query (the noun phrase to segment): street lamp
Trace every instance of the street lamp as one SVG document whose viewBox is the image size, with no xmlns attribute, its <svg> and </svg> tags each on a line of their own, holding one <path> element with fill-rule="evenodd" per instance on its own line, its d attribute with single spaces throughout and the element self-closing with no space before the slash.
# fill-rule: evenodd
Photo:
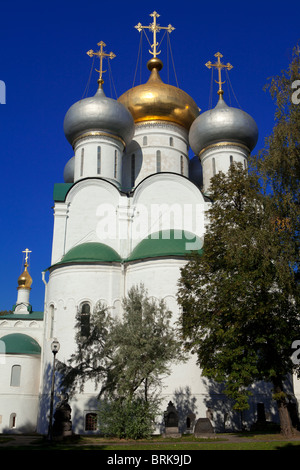
<svg viewBox="0 0 300 470">
<path fill-rule="evenodd" d="M 48 439 L 52 441 L 52 430 L 53 410 L 54 389 L 55 375 L 55 365 L 56 355 L 60 348 L 60 344 L 58 340 L 54 339 L 52 343 L 51 344 L 51 350 L 53 354 L 53 358 L 52 379 L 51 391 L 50 408 L 50 415 L 49 420 L 48 435 Z"/>
</svg>

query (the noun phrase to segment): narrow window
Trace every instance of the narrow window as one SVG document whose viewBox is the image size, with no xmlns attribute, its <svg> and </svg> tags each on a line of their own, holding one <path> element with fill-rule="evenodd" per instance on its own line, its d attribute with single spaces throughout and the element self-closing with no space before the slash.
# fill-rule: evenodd
<svg viewBox="0 0 300 470">
<path fill-rule="evenodd" d="M 131 159 L 131 186 L 134 186 L 135 182 L 135 154 L 132 154 Z"/>
<path fill-rule="evenodd" d="M 81 332 L 81 336 L 88 337 L 90 333 L 90 306 L 88 303 L 84 303 L 81 308 L 80 319 Z"/>
<path fill-rule="evenodd" d="M 175 146 L 174 145 L 174 141 L 173 137 L 170 137 L 169 142 L 171 147 Z"/>
<path fill-rule="evenodd" d="M 181 175 L 185 174 L 184 173 L 184 162 L 183 157 L 181 154 L 180 161 L 180 167 Z"/>
<path fill-rule="evenodd" d="M 247 162 L 245 158 L 244 160 L 244 168 L 246 171 L 247 167 Z"/>
<path fill-rule="evenodd" d="M 148 136 L 144 136 L 143 139 L 143 145 L 146 146 L 148 144 L 147 137 Z"/>
<path fill-rule="evenodd" d="M 53 338 L 54 336 L 54 306 L 52 305 L 50 305 L 49 310 L 49 338 Z"/>
<path fill-rule="evenodd" d="M 230 155 L 230 166 L 233 162 L 233 157 L 234 156 Z"/>
<path fill-rule="evenodd" d="M 215 158 L 212 158 L 212 166 L 213 176 L 217 175 L 216 174 L 216 169 Z"/>
<path fill-rule="evenodd" d="M 99 146 L 97 146 L 97 174 L 100 175 L 101 173 L 101 147 Z"/>
<path fill-rule="evenodd" d="M 19 365 L 13 365 L 11 369 L 11 377 L 10 386 L 15 387 L 19 387 L 20 385 L 21 370 L 21 366 Z"/>
<path fill-rule="evenodd" d="M 97 414 L 95 413 L 87 413 L 85 417 L 85 430 L 88 431 L 93 431 L 97 430 Z"/>
<path fill-rule="evenodd" d="M 117 178 L 117 150 L 115 150 L 114 166 L 114 178 Z"/>
<path fill-rule="evenodd" d="M 159 149 L 156 153 L 156 170 L 157 172 L 161 172 L 161 152 Z"/>
<path fill-rule="evenodd" d="M 12 413 L 10 416 L 10 424 L 9 424 L 11 429 L 16 428 L 16 413 Z"/>
<path fill-rule="evenodd" d="M 81 152 L 81 163 L 80 172 L 80 176 L 83 176 L 84 158 L 84 149 L 82 149 Z"/>
</svg>

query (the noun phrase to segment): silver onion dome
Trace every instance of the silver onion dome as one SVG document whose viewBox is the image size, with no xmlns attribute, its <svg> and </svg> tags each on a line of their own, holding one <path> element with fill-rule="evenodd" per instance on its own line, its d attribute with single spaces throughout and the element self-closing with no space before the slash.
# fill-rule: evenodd
<svg viewBox="0 0 300 470">
<path fill-rule="evenodd" d="M 201 187 L 203 186 L 203 175 L 202 166 L 198 156 L 194 156 L 193 158 L 189 160 L 189 178 L 196 186 Z"/>
<path fill-rule="evenodd" d="M 75 160 L 75 156 L 73 156 L 73 157 L 69 159 L 64 168 L 63 176 L 64 178 L 64 182 L 67 183 L 73 183 L 74 181 L 74 172 Z"/>
<path fill-rule="evenodd" d="M 190 129 L 189 136 L 189 142 L 192 149 L 196 155 L 209 146 L 221 142 L 230 142 L 244 145 L 248 148 L 250 152 L 254 149 L 258 139 L 258 128 L 253 118 L 248 114 L 240 109 L 228 106 L 224 101 L 221 95 L 215 108 L 205 112 L 195 119 Z"/>
<path fill-rule="evenodd" d="M 91 97 L 83 99 L 73 104 L 66 113 L 64 121 L 64 134 L 72 146 L 75 140 L 87 133 L 95 131 L 100 131 L 116 137 L 122 139 L 127 146 L 132 139 L 134 132 L 134 122 L 131 114 L 122 104 L 115 100 L 107 97 L 100 86 L 95 95 Z"/>
</svg>

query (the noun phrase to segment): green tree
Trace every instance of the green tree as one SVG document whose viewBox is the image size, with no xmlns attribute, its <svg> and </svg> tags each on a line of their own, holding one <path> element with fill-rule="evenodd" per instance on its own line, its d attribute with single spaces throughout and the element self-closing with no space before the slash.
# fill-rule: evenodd
<svg viewBox="0 0 300 470">
<path fill-rule="evenodd" d="M 271 135 L 266 138 L 264 148 L 258 155 L 253 157 L 253 165 L 259 172 L 270 192 L 276 200 L 278 207 L 282 212 L 282 217 L 291 217 L 291 223 L 299 222 L 300 198 L 300 49 L 298 45 L 293 51 L 291 61 L 287 70 L 283 70 L 280 75 L 273 77 L 267 84 L 265 88 L 269 93 L 275 104 L 275 113 L 274 118 L 275 124 Z M 299 231 L 299 225 L 297 227 Z"/>
<path fill-rule="evenodd" d="M 59 362 L 58 367 L 62 375 L 62 379 L 61 386 L 67 389 L 71 396 L 77 391 L 84 391 L 84 385 L 89 379 L 95 382 L 95 388 L 99 388 L 103 380 L 106 380 L 109 375 L 114 352 L 114 346 L 111 340 L 112 319 L 106 307 L 99 301 L 95 307 L 92 315 L 83 320 L 81 312 L 78 311 L 76 317 L 75 332 L 76 330 L 75 339 L 77 348 L 66 364 Z"/>
<path fill-rule="evenodd" d="M 259 379 L 272 383 L 280 417 L 282 432 L 288 435 L 293 431 L 287 408 L 287 399 L 284 384 L 287 375 L 296 367 L 291 360 L 293 339 L 300 338 L 299 307 L 299 287 L 293 266 L 294 247 L 290 240 L 290 229 L 277 223 L 278 208 L 271 197 L 261 191 L 258 178 L 254 173 L 248 174 L 240 165 L 232 164 L 227 175 L 220 173 L 212 179 L 211 189 L 213 203 L 208 214 L 210 222 L 205 235 L 203 256 L 193 255 L 181 272 L 179 285 L 178 300 L 182 307 L 181 327 L 186 346 L 196 354 L 204 376 L 225 383 L 225 393 L 235 401 L 234 409 L 241 410 L 248 408 L 249 386 Z"/>
<path fill-rule="evenodd" d="M 123 316 L 115 322 L 111 335 L 112 341 L 115 346 L 115 353 L 112 363 L 111 376 L 104 386 L 103 391 L 117 393 L 117 397 L 133 397 L 137 392 L 143 395 L 145 402 L 159 389 L 163 376 L 169 374 L 171 364 L 184 359 L 179 340 L 175 328 L 171 325 L 172 312 L 168 310 L 164 301 L 151 300 L 144 285 L 132 287 L 123 302 Z"/>
<path fill-rule="evenodd" d="M 116 432 L 121 437 L 147 436 L 151 430 L 160 400 L 158 394 L 162 378 L 170 373 L 170 364 L 184 359 L 184 355 L 181 350 L 181 343 L 178 338 L 176 330 L 171 322 L 172 313 L 167 308 L 165 302 L 152 300 L 148 296 L 146 289 L 141 285 L 130 289 L 127 296 L 123 300 L 123 314 L 121 318 L 113 320 L 104 305 L 98 304 L 89 320 L 89 324 L 82 329 L 82 316 L 78 313 L 76 328 L 76 337 L 77 349 L 71 357 L 67 365 L 61 365 L 60 369 L 63 374 L 62 386 L 68 389 L 71 395 L 78 389 L 82 391 L 87 380 L 94 380 L 98 393 L 100 409 L 100 429 L 108 433 Z M 118 424 L 113 426 L 115 413 L 119 416 Z"/>
<path fill-rule="evenodd" d="M 100 401 L 99 408 L 99 429 L 101 434 L 105 436 L 115 436 L 119 438 L 139 439 L 144 438 L 150 438 L 153 430 L 153 425 L 157 412 L 157 403 L 146 401 L 141 397 L 134 397 L 132 398 L 117 398 L 113 400 L 106 398 Z"/>
</svg>

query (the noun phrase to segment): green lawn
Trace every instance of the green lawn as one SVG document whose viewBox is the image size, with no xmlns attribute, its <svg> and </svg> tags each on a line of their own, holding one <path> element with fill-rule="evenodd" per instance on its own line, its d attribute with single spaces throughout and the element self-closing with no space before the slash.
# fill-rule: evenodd
<svg viewBox="0 0 300 470">
<path fill-rule="evenodd" d="M 87 450 L 122 451 L 138 451 L 142 450 L 153 451 L 174 451 L 215 450 L 300 450 L 300 438 L 297 440 L 284 440 L 280 434 L 229 434 L 217 435 L 215 439 L 197 439 L 193 436 L 184 436 L 179 439 L 168 441 L 160 437 L 154 437 L 149 440 L 133 441 L 81 436 L 74 439 L 49 444 L 41 437 L 32 437 L 26 446 L 22 445 L 12 445 L 15 438 L 11 436 L 4 436 L 0 437 L 0 450 L 70 450 L 74 451 L 78 450 L 83 451 Z"/>
</svg>

